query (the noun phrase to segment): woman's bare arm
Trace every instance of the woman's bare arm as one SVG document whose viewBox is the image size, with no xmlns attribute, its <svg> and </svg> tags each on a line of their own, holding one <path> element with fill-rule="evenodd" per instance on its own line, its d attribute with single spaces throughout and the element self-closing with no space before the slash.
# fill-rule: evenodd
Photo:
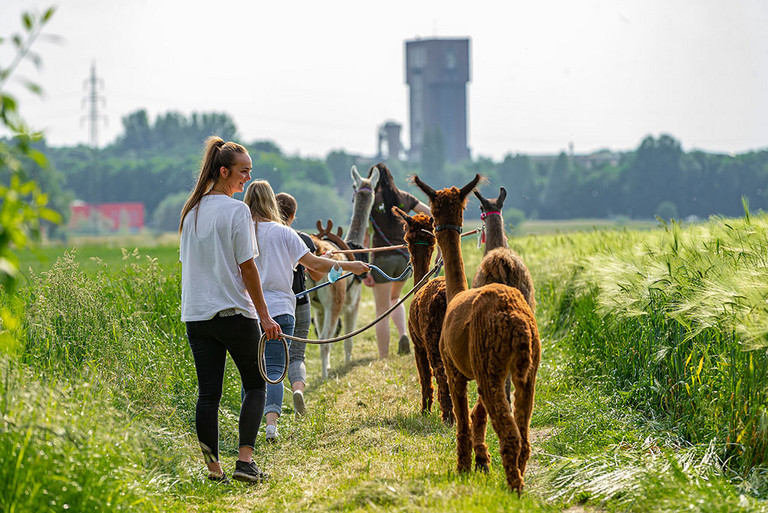
<svg viewBox="0 0 768 513">
<path fill-rule="evenodd" d="M 266 334 L 268 339 L 278 339 L 281 333 L 279 324 L 273 320 L 269 314 L 267 306 L 264 298 L 258 269 L 253 259 L 244 262 L 239 265 L 244 283 L 258 314 L 261 324 L 263 330 Z"/>
<path fill-rule="evenodd" d="M 352 272 L 357 275 L 364 274 L 369 268 L 367 263 L 358 260 L 352 261 L 340 261 L 318 256 L 312 253 L 307 253 L 298 261 L 309 270 L 322 273 L 327 273 L 334 265 L 339 264 L 342 270 Z"/>
</svg>

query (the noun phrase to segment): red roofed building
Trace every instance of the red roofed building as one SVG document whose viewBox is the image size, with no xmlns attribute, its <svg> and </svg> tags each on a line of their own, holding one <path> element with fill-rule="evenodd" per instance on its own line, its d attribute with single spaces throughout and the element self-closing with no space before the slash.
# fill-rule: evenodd
<svg viewBox="0 0 768 513">
<path fill-rule="evenodd" d="M 91 204 L 80 201 L 75 201 L 70 206 L 71 213 L 69 224 L 69 228 L 74 231 L 101 232 L 105 231 L 110 232 L 126 231 L 139 232 L 144 226 L 144 205 L 140 203 L 113 203 Z"/>
</svg>

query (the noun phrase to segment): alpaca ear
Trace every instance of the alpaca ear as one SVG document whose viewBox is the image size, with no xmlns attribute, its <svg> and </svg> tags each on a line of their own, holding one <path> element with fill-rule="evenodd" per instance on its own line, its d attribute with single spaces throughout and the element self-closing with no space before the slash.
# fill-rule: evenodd
<svg viewBox="0 0 768 513">
<path fill-rule="evenodd" d="M 474 190 L 481 178 L 480 174 L 476 174 L 475 178 L 469 183 L 460 189 L 460 196 L 463 200 L 472 190 Z"/>
<path fill-rule="evenodd" d="M 490 205 L 487 199 L 484 197 L 482 195 L 479 191 L 475 190 L 473 190 L 474 195 L 477 197 L 480 202 L 481 212 L 487 212 L 493 210 Z"/>
<path fill-rule="evenodd" d="M 412 226 L 412 220 L 410 216 L 405 212 L 396 206 L 393 206 L 391 209 L 392 214 L 396 216 L 401 218 L 407 224 L 409 228 Z"/>
<path fill-rule="evenodd" d="M 351 168 L 350 175 L 354 183 L 354 185 L 356 189 L 360 187 L 362 183 L 362 179 L 355 165 L 352 165 Z"/>
<path fill-rule="evenodd" d="M 497 200 L 499 210 L 503 205 L 503 203 L 507 195 L 506 189 L 504 187 L 500 187 L 500 190 L 499 195 Z"/>
<path fill-rule="evenodd" d="M 374 166 L 370 173 L 369 178 L 370 182 L 370 186 L 372 190 L 375 190 L 376 186 L 377 186 L 380 175 L 378 167 Z"/>
<path fill-rule="evenodd" d="M 428 196 L 430 200 L 434 199 L 436 195 L 436 191 L 420 180 L 418 176 L 414 174 L 413 181 L 427 196 Z"/>
</svg>

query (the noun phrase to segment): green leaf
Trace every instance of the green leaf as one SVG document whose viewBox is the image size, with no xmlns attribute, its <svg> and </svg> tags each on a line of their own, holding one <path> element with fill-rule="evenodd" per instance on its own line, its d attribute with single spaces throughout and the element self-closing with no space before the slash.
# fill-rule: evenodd
<svg viewBox="0 0 768 513">
<path fill-rule="evenodd" d="M 11 111 L 11 112 L 16 110 L 17 106 L 15 99 L 9 95 L 3 93 L 0 97 L 0 101 L 3 110 L 7 111 Z"/>
<path fill-rule="evenodd" d="M 41 19 L 43 23 L 47 22 L 52 16 L 55 13 L 56 7 L 52 6 L 46 10 Z"/>
<path fill-rule="evenodd" d="M 48 208 L 40 209 L 40 217 L 44 219 L 53 223 L 60 224 L 62 221 L 62 216 L 57 212 Z"/>
<path fill-rule="evenodd" d="M 48 164 L 48 160 L 46 156 L 42 152 L 38 150 L 32 149 L 28 156 L 37 164 L 41 167 L 46 167 Z"/>
<path fill-rule="evenodd" d="M 33 27 L 34 23 L 33 24 L 33 19 L 30 13 L 26 12 L 24 12 L 22 16 L 22 20 L 24 27 L 27 31 L 31 31 Z"/>
<path fill-rule="evenodd" d="M 23 45 L 23 41 L 20 35 L 17 34 L 13 35 L 12 40 L 15 46 L 19 49 L 21 49 Z"/>
<path fill-rule="evenodd" d="M 32 193 L 36 190 L 38 186 L 35 182 L 29 181 L 30 182 L 25 182 L 22 186 L 18 188 L 19 192 L 23 195 L 27 195 Z"/>
<path fill-rule="evenodd" d="M 42 88 L 40 85 L 29 80 L 25 80 L 24 83 L 25 88 L 34 94 L 39 95 L 37 96 L 42 96 L 43 92 Z"/>
<path fill-rule="evenodd" d="M 0 273 L 14 280 L 18 273 L 18 268 L 15 263 L 8 259 L 4 257 L 0 257 Z"/>
</svg>

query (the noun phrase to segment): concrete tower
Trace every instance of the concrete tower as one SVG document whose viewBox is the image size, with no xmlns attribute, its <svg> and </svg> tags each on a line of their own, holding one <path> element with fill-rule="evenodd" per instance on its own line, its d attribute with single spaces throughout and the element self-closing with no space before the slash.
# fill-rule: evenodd
<svg viewBox="0 0 768 513">
<path fill-rule="evenodd" d="M 409 87 L 410 144 L 409 159 L 420 161 L 426 132 L 438 129 L 442 138 L 447 162 L 457 162 L 471 157 L 467 143 L 467 105 L 466 84 L 470 81 L 469 60 L 469 38 L 440 38 L 438 39 L 421 39 L 406 41 L 406 82 Z"/>
</svg>

